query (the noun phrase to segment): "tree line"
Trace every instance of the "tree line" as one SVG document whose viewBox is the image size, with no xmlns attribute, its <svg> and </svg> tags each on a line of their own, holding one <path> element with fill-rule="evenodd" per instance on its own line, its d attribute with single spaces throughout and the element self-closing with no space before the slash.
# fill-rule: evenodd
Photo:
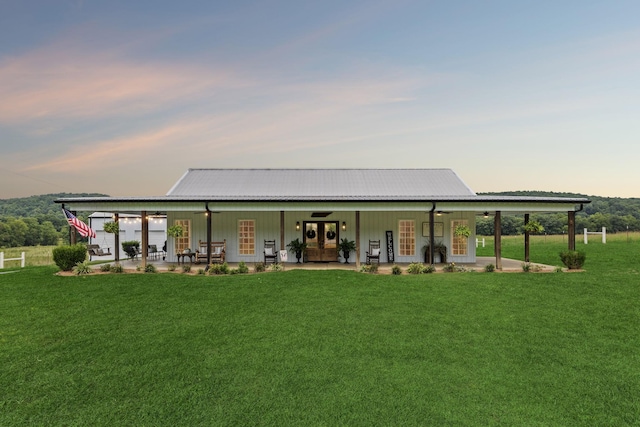
<svg viewBox="0 0 640 427">
<path fill-rule="evenodd" d="M 24 198 L 0 199 L 0 248 L 10 247 L 46 245 L 56 245 L 60 240 L 68 241 L 69 235 L 69 226 L 59 204 L 53 203 L 56 199 L 64 197 L 82 197 L 105 196 L 100 194 L 85 194 L 58 193 Z M 85 222 L 87 222 L 88 213 L 79 213 L 78 217 Z"/>
</svg>

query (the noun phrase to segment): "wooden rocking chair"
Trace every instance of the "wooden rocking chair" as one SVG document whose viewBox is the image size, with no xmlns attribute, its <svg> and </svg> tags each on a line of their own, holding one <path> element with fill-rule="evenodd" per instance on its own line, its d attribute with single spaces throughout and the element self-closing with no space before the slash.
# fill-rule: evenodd
<svg viewBox="0 0 640 427">
<path fill-rule="evenodd" d="M 264 260 L 265 264 L 270 263 L 277 263 L 277 255 L 276 244 L 275 240 L 264 240 Z"/>
<path fill-rule="evenodd" d="M 379 265 L 380 261 L 380 253 L 381 251 L 380 240 L 369 240 L 369 249 L 366 253 L 366 264 L 371 264 L 371 259 L 377 260 L 377 264 Z"/>
</svg>

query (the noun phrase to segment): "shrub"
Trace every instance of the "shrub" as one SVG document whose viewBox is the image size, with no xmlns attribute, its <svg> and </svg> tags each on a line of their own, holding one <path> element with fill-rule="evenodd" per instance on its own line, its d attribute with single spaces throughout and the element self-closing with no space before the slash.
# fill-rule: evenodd
<svg viewBox="0 0 640 427">
<path fill-rule="evenodd" d="M 155 273 L 157 272 L 157 268 L 152 264 L 147 264 L 144 270 L 146 274 L 147 273 Z"/>
<path fill-rule="evenodd" d="M 84 275 L 92 273 L 93 271 L 87 261 L 83 261 L 76 264 L 77 265 L 73 267 L 73 273 L 77 275 Z"/>
<path fill-rule="evenodd" d="M 278 263 L 274 263 L 269 266 L 269 270 L 273 272 L 282 271 L 284 270 L 284 266 L 282 264 Z"/>
<path fill-rule="evenodd" d="M 586 257 L 586 253 L 579 251 L 562 251 L 560 255 L 561 260 L 566 267 L 570 269 L 581 269 L 584 264 Z"/>
<path fill-rule="evenodd" d="M 402 274 L 402 270 L 401 267 L 395 264 L 394 264 L 391 270 L 392 275 L 400 275 Z"/>
<path fill-rule="evenodd" d="M 230 273 L 229 268 L 227 262 L 225 262 L 221 264 L 211 264 L 209 267 L 209 274 L 212 275 L 221 275 L 228 274 Z"/>
<path fill-rule="evenodd" d="M 168 271 L 173 272 L 176 270 L 177 266 L 175 264 L 171 264 L 167 267 Z"/>
<path fill-rule="evenodd" d="M 522 263 L 522 268 L 523 272 L 537 272 L 541 271 L 541 267 L 537 265 L 529 263 Z"/>
<path fill-rule="evenodd" d="M 494 272 L 495 270 L 495 265 L 491 264 L 487 264 L 484 268 L 484 271 L 487 272 Z"/>
<path fill-rule="evenodd" d="M 361 266 L 360 271 L 361 272 L 365 273 L 369 273 L 374 274 L 378 272 L 378 266 L 379 265 L 371 263 L 373 264 L 365 264 Z"/>
<path fill-rule="evenodd" d="M 200 275 L 205 275 L 206 271 L 204 270 L 206 269 L 200 268 L 197 270 L 197 274 Z"/>
<path fill-rule="evenodd" d="M 111 270 L 111 265 L 109 264 L 102 264 L 100 267 L 100 271 L 103 272 L 110 272 Z"/>
<path fill-rule="evenodd" d="M 265 266 L 264 262 L 259 262 L 255 264 L 254 265 L 254 271 L 257 273 L 264 272 L 265 270 Z"/>
<path fill-rule="evenodd" d="M 446 272 L 464 272 L 468 270 L 463 266 L 456 265 L 454 262 L 450 262 L 452 263 L 447 264 L 443 267 L 443 271 Z"/>
<path fill-rule="evenodd" d="M 191 266 L 189 265 L 184 265 L 183 263 L 182 267 L 182 271 L 183 273 L 187 273 L 191 272 Z"/>
<path fill-rule="evenodd" d="M 122 265 L 120 264 L 115 264 L 110 268 L 110 272 L 115 273 L 124 273 L 124 269 Z"/>
<path fill-rule="evenodd" d="M 434 273 L 436 270 L 435 266 L 431 265 L 426 265 L 424 268 L 424 273 L 427 274 Z"/>
<path fill-rule="evenodd" d="M 424 274 L 426 269 L 425 265 L 421 263 L 412 263 L 408 265 L 407 269 L 407 273 L 412 274 Z"/>
<path fill-rule="evenodd" d="M 77 264 L 86 261 L 87 251 L 85 244 L 75 244 L 77 245 L 63 246 L 59 246 L 53 249 L 53 259 L 56 265 L 63 271 L 71 271 Z"/>
<path fill-rule="evenodd" d="M 563 272 L 563 268 L 559 266 L 556 266 L 554 270 L 554 272 L 558 273 L 562 273 Z"/>
<path fill-rule="evenodd" d="M 237 269 L 238 273 L 242 274 L 246 274 L 249 273 L 249 269 L 245 262 L 243 261 L 242 260 L 239 264 Z"/>
</svg>

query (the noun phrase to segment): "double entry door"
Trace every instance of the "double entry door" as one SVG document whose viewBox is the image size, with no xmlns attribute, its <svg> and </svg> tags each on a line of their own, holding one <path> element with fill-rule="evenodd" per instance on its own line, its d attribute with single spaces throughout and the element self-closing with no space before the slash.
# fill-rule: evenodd
<svg viewBox="0 0 640 427">
<path fill-rule="evenodd" d="M 304 241 L 307 245 L 307 261 L 312 262 L 327 262 L 338 261 L 338 253 L 337 249 L 338 235 L 338 222 L 328 221 L 321 221 L 319 222 L 304 222 Z"/>
</svg>

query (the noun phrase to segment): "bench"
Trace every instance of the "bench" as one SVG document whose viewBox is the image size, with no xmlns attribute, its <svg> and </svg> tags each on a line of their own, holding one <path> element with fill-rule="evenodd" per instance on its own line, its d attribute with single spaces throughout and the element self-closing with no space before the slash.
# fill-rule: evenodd
<svg viewBox="0 0 640 427">
<path fill-rule="evenodd" d="M 219 242 L 210 242 L 211 246 L 211 263 L 217 263 L 221 264 L 225 262 L 226 243 L 226 239 Z M 196 254 L 196 263 L 199 263 L 201 261 L 207 262 L 208 257 L 207 246 L 207 242 L 199 241 L 199 248 Z"/>
<path fill-rule="evenodd" d="M 99 246 L 100 245 L 91 244 L 87 246 L 87 250 L 90 256 L 107 256 L 112 255 L 108 246 L 106 249 L 106 251 Z"/>
</svg>

